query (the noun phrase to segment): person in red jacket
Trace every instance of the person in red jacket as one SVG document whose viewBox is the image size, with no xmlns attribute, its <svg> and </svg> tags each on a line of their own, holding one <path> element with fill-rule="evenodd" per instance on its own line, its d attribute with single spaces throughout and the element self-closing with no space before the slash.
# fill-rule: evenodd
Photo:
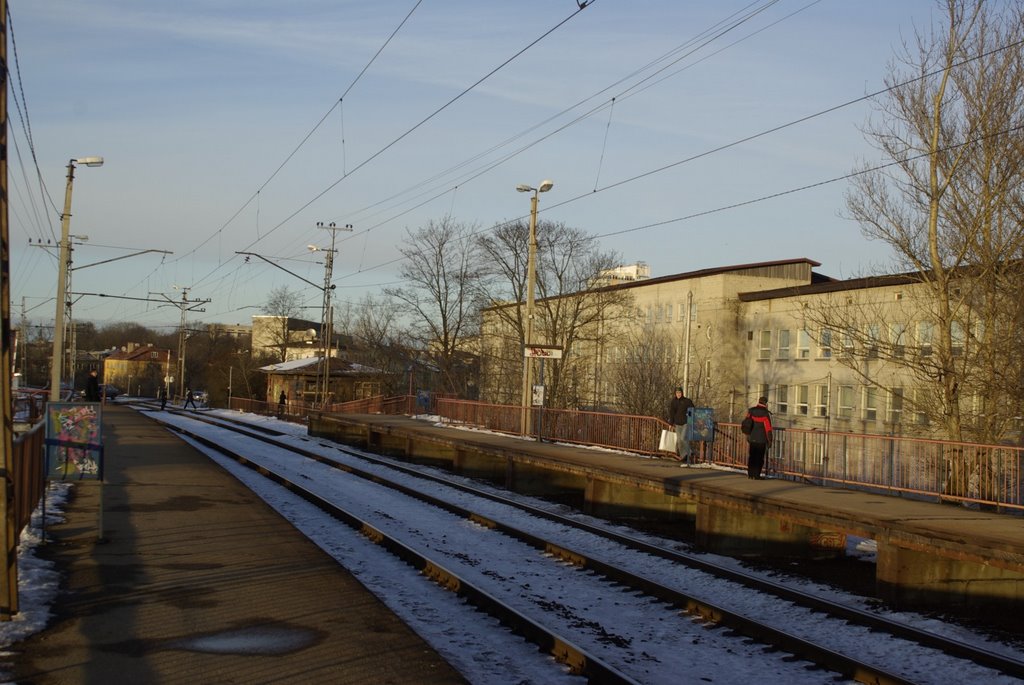
<svg viewBox="0 0 1024 685">
<path fill-rule="evenodd" d="M 749 449 L 747 471 L 749 479 L 761 479 L 766 451 L 771 448 L 773 441 L 771 414 L 767 408 L 768 398 L 763 396 L 758 399 L 757 405 L 749 409 L 743 423 L 743 432 L 747 434 Z"/>
</svg>

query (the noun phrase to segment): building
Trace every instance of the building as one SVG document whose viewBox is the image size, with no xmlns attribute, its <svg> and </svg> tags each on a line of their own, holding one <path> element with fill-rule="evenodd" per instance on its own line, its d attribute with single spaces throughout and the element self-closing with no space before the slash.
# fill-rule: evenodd
<svg viewBox="0 0 1024 685">
<path fill-rule="evenodd" d="M 284 361 L 312 358 L 323 354 L 321 347 L 321 323 L 288 317 L 269 315 L 253 315 L 251 333 L 252 339 L 252 356 L 257 357 L 269 357 Z"/>
<path fill-rule="evenodd" d="M 267 402 L 276 405 L 283 390 L 289 402 L 301 401 L 311 406 L 323 401 L 317 389 L 323 378 L 322 357 L 309 357 L 268 365 L 259 369 L 267 375 Z M 377 369 L 332 358 L 329 365 L 328 404 L 338 403 L 381 395 L 383 371 Z"/>
<path fill-rule="evenodd" d="M 625 282 L 594 289 L 595 298 L 612 292 L 629 295 L 617 314 L 591 321 L 557 364 L 573 364 L 578 371 L 571 378 L 580 386 L 562 397 L 577 398 L 575 403 L 560 406 L 591 406 L 631 412 L 630 388 L 654 369 L 657 376 L 645 392 L 659 394 L 654 406 L 661 407 L 675 385 L 682 385 L 699 406 L 713 407 L 717 420 L 738 421 L 759 396 L 767 395 L 778 426 L 882 434 L 928 435 L 935 429 L 934 387 L 920 372 L 935 360 L 938 340 L 928 290 L 917 273 L 839 280 L 817 273 L 818 261 L 797 259 L 727 266 Z M 498 310 L 523 306 L 519 303 L 506 303 L 483 310 L 482 346 L 488 358 L 504 355 L 507 368 L 522 368 L 522 360 L 512 358 L 522 346 Z M 481 371 L 482 400 L 517 403 L 520 395 L 511 372 L 497 383 L 494 363 Z M 951 355 L 955 359 L 965 359 L 971 323 L 953 324 Z M 545 329 L 544 307 L 538 307 L 539 331 L 532 344 L 559 344 L 559 332 Z M 981 390 L 963 388 L 961 411 L 978 410 Z M 500 386 L 512 391 L 500 397 Z"/>
<path fill-rule="evenodd" d="M 102 378 L 104 383 L 114 386 L 128 394 L 151 397 L 156 397 L 160 388 L 165 384 L 165 377 L 172 375 L 170 350 L 156 348 L 152 345 L 140 345 L 131 343 L 124 348 L 107 355 L 103 362 Z"/>
</svg>

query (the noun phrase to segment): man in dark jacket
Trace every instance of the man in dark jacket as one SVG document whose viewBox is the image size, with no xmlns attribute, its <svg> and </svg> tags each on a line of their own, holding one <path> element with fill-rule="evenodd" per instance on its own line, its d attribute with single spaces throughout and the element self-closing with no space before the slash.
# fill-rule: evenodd
<svg viewBox="0 0 1024 685">
<path fill-rule="evenodd" d="M 691 453 L 690 442 L 685 439 L 686 428 L 688 417 L 688 410 L 694 407 L 693 401 L 684 396 L 683 387 L 677 387 L 669 407 L 669 423 L 674 425 L 677 438 L 676 443 L 677 454 L 684 464 L 689 464 Z"/>
<path fill-rule="evenodd" d="M 96 370 L 91 370 L 87 379 L 85 391 L 85 400 L 91 402 L 97 402 L 101 401 L 101 394 Z"/>
<path fill-rule="evenodd" d="M 749 479 L 761 479 L 766 452 L 773 445 L 773 430 L 771 420 L 771 415 L 766 406 L 768 401 L 767 397 L 762 396 L 758 400 L 758 404 L 748 410 L 744 423 L 751 429 L 747 435 L 749 450 L 747 471 Z M 748 418 L 751 423 L 746 423 Z"/>
</svg>

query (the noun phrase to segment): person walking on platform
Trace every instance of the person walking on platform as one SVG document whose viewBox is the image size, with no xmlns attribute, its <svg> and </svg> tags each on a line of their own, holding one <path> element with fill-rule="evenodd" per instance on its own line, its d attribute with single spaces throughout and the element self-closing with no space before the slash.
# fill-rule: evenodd
<svg viewBox="0 0 1024 685">
<path fill-rule="evenodd" d="M 747 472 L 749 479 L 762 479 L 762 471 L 767 450 L 771 448 L 773 441 L 773 429 L 771 421 L 771 414 L 767 408 L 768 398 L 761 395 L 756 406 L 750 408 L 741 425 L 742 432 L 746 434 L 749 445 Z"/>
<path fill-rule="evenodd" d="M 167 393 L 166 388 L 160 387 L 158 392 L 158 396 L 160 401 L 160 408 L 162 412 L 166 409 L 167 397 Z"/>
<path fill-rule="evenodd" d="M 287 400 L 287 396 L 284 390 L 282 390 L 279 397 L 278 402 L 278 407 L 277 418 L 281 419 L 284 414 Z"/>
<path fill-rule="evenodd" d="M 686 439 L 686 426 L 688 418 L 688 410 L 694 407 L 693 402 L 685 396 L 682 387 L 677 387 L 669 406 L 669 423 L 674 425 L 676 436 L 676 452 L 682 462 L 686 465 L 690 464 L 691 450 L 690 442 Z"/>
<path fill-rule="evenodd" d="M 91 402 L 97 402 L 101 401 L 100 387 L 99 386 L 97 371 L 92 369 L 87 379 L 85 391 L 85 400 Z"/>
<path fill-rule="evenodd" d="M 186 395 L 184 404 L 182 409 L 187 409 L 190 402 L 194 410 L 197 410 L 197 406 L 195 402 L 195 398 L 192 390 L 190 388 L 186 390 Z"/>
</svg>

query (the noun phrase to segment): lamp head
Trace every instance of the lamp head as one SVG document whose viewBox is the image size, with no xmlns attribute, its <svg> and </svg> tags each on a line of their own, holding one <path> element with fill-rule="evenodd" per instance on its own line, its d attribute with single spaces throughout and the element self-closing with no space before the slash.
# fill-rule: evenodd
<svg viewBox="0 0 1024 685">
<path fill-rule="evenodd" d="M 543 180 L 539 187 L 538 191 L 542 193 L 548 191 L 552 188 L 554 184 L 552 180 Z"/>
<path fill-rule="evenodd" d="M 315 245 L 309 244 L 307 247 L 311 252 L 316 252 L 319 248 Z"/>
<path fill-rule="evenodd" d="M 104 162 L 104 158 L 99 156 L 92 156 L 88 157 L 82 157 L 74 160 L 76 164 L 92 167 L 97 167 L 102 166 Z"/>
<path fill-rule="evenodd" d="M 533 190 L 533 188 L 527 184 L 520 184 L 515 187 L 518 192 L 529 192 Z"/>
</svg>

